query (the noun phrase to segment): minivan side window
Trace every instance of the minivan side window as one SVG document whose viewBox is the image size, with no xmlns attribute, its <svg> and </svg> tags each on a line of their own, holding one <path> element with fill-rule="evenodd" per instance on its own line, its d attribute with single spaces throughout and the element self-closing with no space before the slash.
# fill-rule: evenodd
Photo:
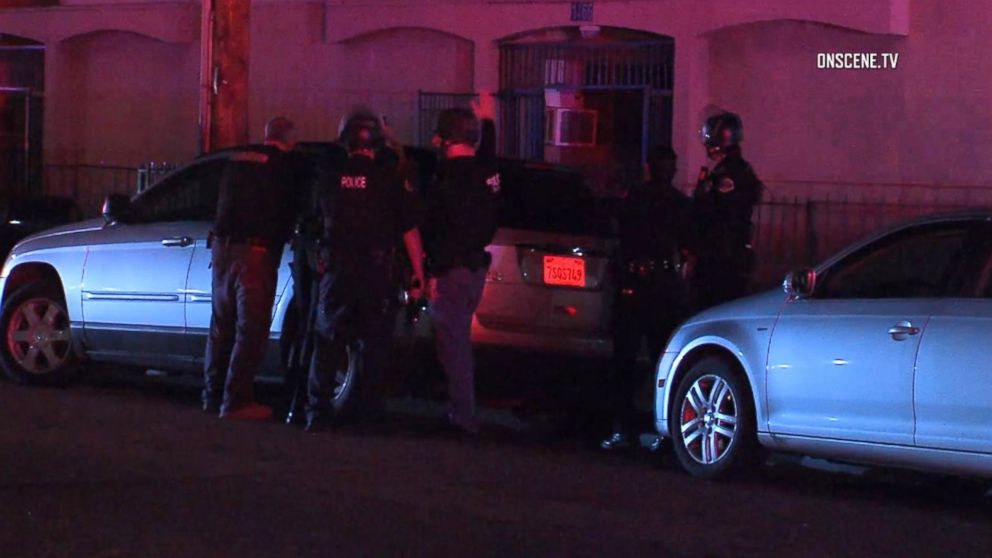
<svg viewBox="0 0 992 558">
<path fill-rule="evenodd" d="M 964 279 L 961 270 L 972 226 L 968 223 L 944 224 L 918 226 L 884 238 L 861 249 L 833 265 L 823 273 L 816 288 L 815 298 L 826 299 L 937 298 L 959 295 Z"/>
<path fill-rule="evenodd" d="M 215 159 L 196 164 L 168 177 L 140 196 L 135 202 L 140 220 L 146 222 L 191 221 L 210 221 L 215 217 L 219 188 L 219 182 L 226 163 L 225 159 Z"/>
</svg>

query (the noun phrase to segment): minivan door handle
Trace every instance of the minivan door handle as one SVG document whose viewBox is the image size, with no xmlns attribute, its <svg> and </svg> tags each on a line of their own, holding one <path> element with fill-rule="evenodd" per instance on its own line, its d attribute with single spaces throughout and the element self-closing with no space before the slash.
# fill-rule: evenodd
<svg viewBox="0 0 992 558">
<path fill-rule="evenodd" d="M 889 328 L 888 333 L 894 340 L 899 341 L 905 340 L 910 336 L 915 336 L 920 332 L 920 328 L 913 326 L 911 322 L 907 321 L 902 321 Z"/>
<path fill-rule="evenodd" d="M 161 244 L 166 247 L 187 247 L 193 244 L 193 238 L 186 236 L 181 237 L 176 237 L 164 238 L 161 240 Z"/>
</svg>

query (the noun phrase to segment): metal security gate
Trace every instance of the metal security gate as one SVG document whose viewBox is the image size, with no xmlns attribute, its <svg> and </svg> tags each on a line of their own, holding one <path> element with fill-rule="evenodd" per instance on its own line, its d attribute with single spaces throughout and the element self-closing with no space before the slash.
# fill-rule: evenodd
<svg viewBox="0 0 992 558">
<path fill-rule="evenodd" d="M 542 159 L 544 144 L 545 108 L 543 94 L 507 92 L 500 95 L 500 111 L 501 117 L 499 126 L 500 132 L 499 146 L 501 154 L 506 156 L 524 159 Z"/>
<path fill-rule="evenodd" d="M 44 46 L 39 43 L 10 35 L 0 34 L 0 195 L 25 195 L 39 192 L 42 166 L 42 139 L 44 71 Z"/>
<path fill-rule="evenodd" d="M 548 88 L 589 88 L 593 87 L 648 88 L 656 92 L 671 92 L 674 55 L 674 43 L 672 39 L 659 39 L 646 42 L 578 43 L 510 43 L 500 45 L 500 90 L 542 90 Z"/>
<path fill-rule="evenodd" d="M 641 163 L 651 145 L 671 145 L 674 42 L 671 38 L 658 37 L 654 39 L 631 41 L 625 40 L 589 42 L 582 41 L 505 43 L 500 46 L 500 64 L 501 132 L 503 152 L 507 156 L 534 159 L 542 158 L 546 131 L 544 98 L 547 91 L 581 91 L 590 94 L 612 92 L 634 92 L 639 95 L 639 107 L 642 124 L 638 140 Z M 626 174 L 640 176 L 639 163 L 619 163 L 631 167 Z"/>
</svg>

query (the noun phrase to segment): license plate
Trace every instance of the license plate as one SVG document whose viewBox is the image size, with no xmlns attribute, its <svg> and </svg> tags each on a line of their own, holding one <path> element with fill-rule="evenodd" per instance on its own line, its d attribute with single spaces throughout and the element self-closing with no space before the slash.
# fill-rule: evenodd
<svg viewBox="0 0 992 558">
<path fill-rule="evenodd" d="M 553 256 L 543 256 L 543 275 L 545 284 L 578 287 L 585 287 L 585 261 L 580 258 Z"/>
</svg>

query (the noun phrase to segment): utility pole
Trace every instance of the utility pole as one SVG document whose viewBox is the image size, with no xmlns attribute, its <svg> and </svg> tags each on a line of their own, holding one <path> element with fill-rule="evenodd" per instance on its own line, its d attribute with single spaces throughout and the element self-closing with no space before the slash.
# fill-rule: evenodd
<svg viewBox="0 0 992 558">
<path fill-rule="evenodd" d="M 248 93 L 250 0 L 202 0 L 201 37 L 200 113 L 200 148 L 203 153 L 250 142 Z"/>
</svg>

